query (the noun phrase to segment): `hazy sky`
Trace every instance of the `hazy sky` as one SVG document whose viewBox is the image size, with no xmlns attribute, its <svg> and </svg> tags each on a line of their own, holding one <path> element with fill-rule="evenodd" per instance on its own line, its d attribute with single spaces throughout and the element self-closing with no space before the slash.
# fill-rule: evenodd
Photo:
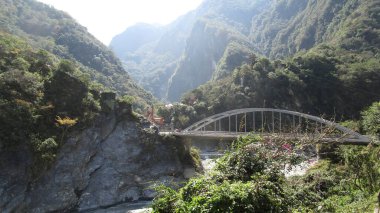
<svg viewBox="0 0 380 213">
<path fill-rule="evenodd" d="M 127 27 L 139 22 L 163 24 L 167 24 L 175 20 L 178 16 L 182 15 L 191 10 L 195 9 L 203 0 L 37 0 L 52 5 L 57 9 L 67 12 L 82 25 L 86 27 L 90 33 L 91 33 L 105 44 L 107 45 L 111 42 L 112 37 L 124 31 Z"/>
</svg>

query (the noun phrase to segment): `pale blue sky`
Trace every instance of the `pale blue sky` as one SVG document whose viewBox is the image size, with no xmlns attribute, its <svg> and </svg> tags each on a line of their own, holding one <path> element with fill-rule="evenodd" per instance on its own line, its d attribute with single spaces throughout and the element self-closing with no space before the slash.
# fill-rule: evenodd
<svg viewBox="0 0 380 213">
<path fill-rule="evenodd" d="M 53 6 L 57 9 L 62 10 L 68 13 L 82 25 L 87 27 L 88 31 L 105 44 L 108 45 L 112 38 L 114 36 L 124 31 L 127 27 L 139 22 L 162 24 L 162 25 L 167 24 L 175 20 L 179 16 L 184 14 L 200 5 L 203 0 L 37 0 Z"/>
</svg>

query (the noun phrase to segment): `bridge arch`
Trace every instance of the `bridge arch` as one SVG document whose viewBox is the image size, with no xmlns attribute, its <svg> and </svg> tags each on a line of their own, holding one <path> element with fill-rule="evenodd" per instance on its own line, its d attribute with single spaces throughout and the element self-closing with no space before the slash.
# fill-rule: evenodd
<svg viewBox="0 0 380 213">
<path fill-rule="evenodd" d="M 310 115 L 303 113 L 281 109 L 265 108 L 246 108 L 242 109 L 231 110 L 208 117 L 199 121 L 184 129 L 183 133 L 208 132 L 230 132 L 241 133 L 243 134 L 247 132 L 268 133 L 294 133 L 295 131 L 305 133 L 321 134 L 327 128 L 334 130 L 335 137 L 337 138 L 341 137 L 347 140 L 359 142 L 368 143 L 369 141 L 368 137 L 362 135 L 352 130 L 335 123 L 319 117 Z"/>
</svg>

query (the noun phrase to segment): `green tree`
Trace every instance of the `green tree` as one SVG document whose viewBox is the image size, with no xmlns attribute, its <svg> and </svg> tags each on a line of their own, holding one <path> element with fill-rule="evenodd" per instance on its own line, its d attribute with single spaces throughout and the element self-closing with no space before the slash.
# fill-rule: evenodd
<svg viewBox="0 0 380 213">
<path fill-rule="evenodd" d="M 365 131 L 369 134 L 376 135 L 379 137 L 380 137 L 380 102 L 374 102 L 369 108 L 362 112 L 362 124 Z"/>
</svg>

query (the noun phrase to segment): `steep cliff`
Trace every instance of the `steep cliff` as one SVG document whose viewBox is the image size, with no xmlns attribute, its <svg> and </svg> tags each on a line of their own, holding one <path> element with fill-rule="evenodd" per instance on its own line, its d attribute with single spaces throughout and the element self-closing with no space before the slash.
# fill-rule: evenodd
<svg viewBox="0 0 380 213">
<path fill-rule="evenodd" d="M 115 112 L 101 115 L 93 126 L 71 134 L 61 147 L 56 160 L 49 170 L 38 177 L 31 175 L 32 155 L 25 146 L 12 151 L 0 150 L 0 209 L 4 212 L 48 212 L 57 211 L 62 212 L 91 210 L 110 207 L 121 203 L 142 200 L 152 199 L 155 193 L 150 187 L 157 183 L 169 184 L 173 182 L 184 181 L 184 169 L 194 170 L 191 159 L 188 153 L 188 148 L 182 144 L 163 140 L 141 118 L 135 118 L 128 112 L 119 109 Z"/>
<path fill-rule="evenodd" d="M 186 40 L 192 28 L 194 22 L 199 15 L 194 12 L 190 12 L 168 25 L 159 27 L 146 24 L 138 24 L 127 29 L 122 33 L 114 37 L 110 44 L 111 49 L 113 49 L 115 53 L 123 62 L 127 71 L 131 74 L 132 78 L 149 91 L 156 97 L 163 99 L 165 99 L 168 85 L 167 83 L 177 67 L 177 63 L 181 56 L 186 45 Z M 128 48 L 132 46 L 137 48 Z M 150 39 L 145 39 L 147 37 Z"/>
<path fill-rule="evenodd" d="M 170 101 L 179 100 L 182 94 L 189 90 L 193 89 L 200 85 L 205 83 L 213 77 L 211 76 L 219 76 L 218 72 L 222 72 L 217 70 L 219 63 L 223 63 L 221 60 L 223 55 L 227 58 L 223 59 L 227 61 L 233 48 L 226 48 L 233 43 L 243 46 L 250 46 L 243 33 L 233 30 L 233 26 L 227 24 L 222 22 L 214 22 L 208 19 L 203 19 L 196 22 L 190 35 L 187 41 L 187 45 L 182 57 L 178 64 L 176 69 L 169 81 L 167 97 Z M 249 53 L 238 51 L 239 58 L 248 58 Z M 231 67 L 233 69 L 224 72 L 229 72 L 236 67 Z"/>
</svg>

